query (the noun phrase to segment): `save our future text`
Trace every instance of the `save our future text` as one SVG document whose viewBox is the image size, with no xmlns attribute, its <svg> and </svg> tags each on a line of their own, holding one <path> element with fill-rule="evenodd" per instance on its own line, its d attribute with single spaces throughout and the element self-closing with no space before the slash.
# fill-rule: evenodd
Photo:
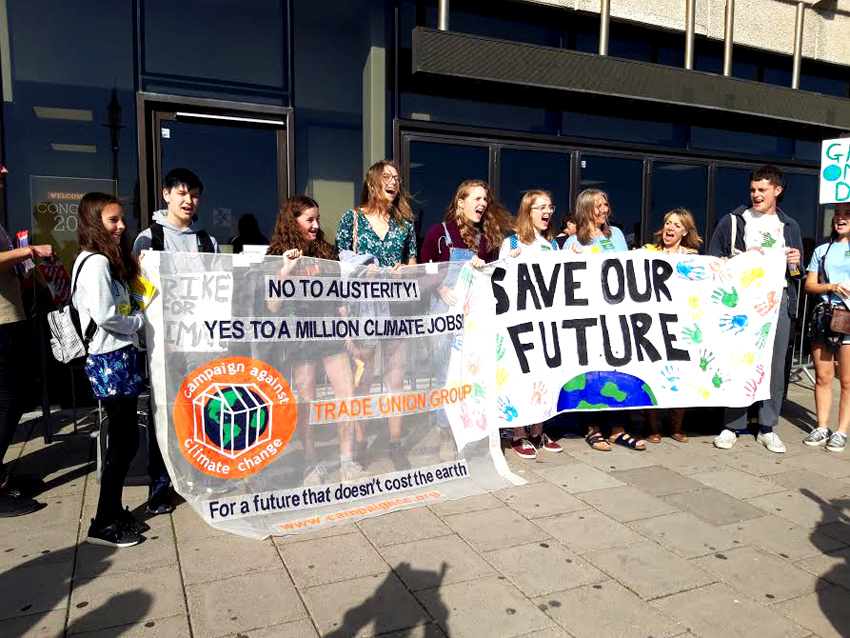
<svg viewBox="0 0 850 638">
<path fill-rule="evenodd" d="M 616 306 L 624 302 L 655 305 L 655 312 L 632 312 L 617 314 L 594 311 L 593 317 L 579 309 L 591 306 L 589 297 L 583 294 L 587 265 L 586 261 L 565 261 L 545 265 L 550 270 L 545 273 L 542 263 L 518 263 L 512 271 L 511 287 L 506 286 L 507 268 L 495 268 L 491 280 L 492 289 L 496 302 L 496 315 L 559 308 L 565 309 L 570 316 L 564 319 L 535 321 L 527 320 L 508 326 L 506 330 L 523 373 L 530 373 L 529 353 L 539 349 L 547 368 L 561 367 L 564 351 L 562 340 L 572 333 L 575 346 L 576 362 L 581 366 L 588 366 L 590 358 L 589 345 L 602 343 L 601 353 L 607 365 L 613 368 L 625 366 L 635 359 L 655 362 L 664 358 L 669 361 L 690 361 L 689 351 L 674 346 L 677 339 L 671 326 L 679 321 L 676 313 L 662 312 L 664 301 L 673 302 L 667 283 L 673 272 L 673 266 L 665 259 L 632 259 L 610 258 L 601 263 L 598 291 L 606 306 Z"/>
</svg>

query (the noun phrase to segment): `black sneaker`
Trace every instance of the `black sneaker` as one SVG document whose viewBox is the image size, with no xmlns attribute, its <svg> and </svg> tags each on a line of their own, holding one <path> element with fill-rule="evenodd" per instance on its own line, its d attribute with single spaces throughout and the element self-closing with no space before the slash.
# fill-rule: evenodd
<svg viewBox="0 0 850 638">
<path fill-rule="evenodd" d="M 119 512 L 117 520 L 118 524 L 138 534 L 143 534 L 150 530 L 150 526 L 145 522 L 137 519 L 132 515 L 127 507 Z"/>
<path fill-rule="evenodd" d="M 140 534 L 116 522 L 108 526 L 96 528 L 93 518 L 85 541 L 91 544 L 117 548 L 124 548 L 134 546 L 140 543 L 142 539 Z"/>
<path fill-rule="evenodd" d="M 42 504 L 32 499 L 21 496 L 19 492 L 15 491 L 7 492 L 0 492 L 0 518 L 7 518 L 19 516 L 31 513 L 41 508 Z"/>
<path fill-rule="evenodd" d="M 174 506 L 170 503 L 170 489 L 166 486 L 156 490 L 152 493 L 146 506 L 146 511 L 152 515 L 161 515 L 170 513 L 174 510 Z"/>
<path fill-rule="evenodd" d="M 411 464 L 403 447 L 401 442 L 390 442 L 388 448 L 388 455 L 393 464 L 396 471 L 403 471 L 411 468 Z"/>
</svg>

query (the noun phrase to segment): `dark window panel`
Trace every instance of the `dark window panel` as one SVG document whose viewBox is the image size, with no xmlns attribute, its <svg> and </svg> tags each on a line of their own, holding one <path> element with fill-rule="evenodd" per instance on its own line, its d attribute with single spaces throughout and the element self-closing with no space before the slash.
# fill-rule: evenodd
<svg viewBox="0 0 850 638">
<path fill-rule="evenodd" d="M 283 1 L 276 0 L 183 0 L 178 7 L 167 0 L 141 0 L 144 38 L 143 68 L 146 73 L 173 75 L 286 89 L 286 44 L 284 37 L 287 18 Z"/>
<path fill-rule="evenodd" d="M 699 235 L 705 239 L 706 227 L 708 166 L 663 162 L 654 162 L 652 170 L 651 205 L 651 212 L 648 241 L 652 241 L 654 232 L 662 228 L 664 216 L 674 208 L 686 208 L 693 214 Z"/>
<path fill-rule="evenodd" d="M 556 211 L 556 218 L 551 222 L 556 228 L 560 228 L 560 220 L 570 207 L 569 188 L 570 155 L 566 153 L 556 153 L 510 149 L 502 148 L 500 160 L 500 200 L 514 215 L 518 212 L 520 201 L 527 190 L 540 189 L 552 192 Z"/>
<path fill-rule="evenodd" d="M 641 244 L 641 218 L 643 195 L 643 160 L 582 154 L 580 162 L 580 191 L 589 188 L 599 189 L 608 193 L 611 210 L 611 222 L 622 230 L 630 247 Z"/>
<path fill-rule="evenodd" d="M 469 179 L 480 179 L 485 181 L 489 180 L 489 147 L 469 146 L 415 141 L 410 143 L 409 164 L 409 180 L 408 189 L 411 194 L 418 234 L 421 240 L 432 226 L 443 221 L 446 210 L 453 198 L 457 188 L 462 181 Z"/>
<path fill-rule="evenodd" d="M 691 144 L 694 148 L 764 157 L 781 158 L 791 158 L 793 154 L 793 140 L 789 138 L 738 131 L 734 131 L 711 127 L 697 126 L 691 126 Z"/>
</svg>

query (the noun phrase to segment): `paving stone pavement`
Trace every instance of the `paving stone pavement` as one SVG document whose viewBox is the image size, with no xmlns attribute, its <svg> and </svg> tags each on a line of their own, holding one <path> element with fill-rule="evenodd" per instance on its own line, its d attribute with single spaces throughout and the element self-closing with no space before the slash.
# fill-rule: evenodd
<svg viewBox="0 0 850 638">
<path fill-rule="evenodd" d="M 821 638 L 850 635 L 850 456 L 801 445 L 814 410 L 812 390 L 792 385 L 778 432 L 788 447 L 787 455 L 773 455 L 750 438 L 741 438 L 732 451 L 712 447 L 713 427 L 699 414 L 689 417 L 696 431 L 686 445 L 666 439 L 644 451 L 591 452 L 580 438 L 563 438 L 565 453 L 527 462 L 508 456 L 509 465 L 530 484 L 388 515 L 308 534 L 255 541 L 222 533 L 204 524 L 184 503 L 173 514 L 148 520 L 152 528 L 141 546 L 119 551 L 81 544 L 97 494 L 90 429 L 62 426 L 53 445 L 43 444 L 39 421 L 29 414 L 5 460 L 17 462 L 17 474 L 43 478 L 39 491 L 46 508 L 27 516 L 0 521 L 0 636 L 251 638 L 330 636 L 463 637 L 749 637 Z M 144 504 L 145 487 L 124 490 L 130 509 Z"/>
</svg>

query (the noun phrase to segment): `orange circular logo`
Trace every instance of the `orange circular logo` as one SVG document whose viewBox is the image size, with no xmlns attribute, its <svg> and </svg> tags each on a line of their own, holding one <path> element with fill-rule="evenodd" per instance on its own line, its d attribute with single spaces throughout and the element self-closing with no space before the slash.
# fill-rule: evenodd
<svg viewBox="0 0 850 638">
<path fill-rule="evenodd" d="M 261 361 L 245 357 L 229 357 L 212 361 L 196 369 L 185 378 L 174 404 L 173 421 L 182 452 L 192 465 L 203 473 L 220 478 L 242 478 L 256 473 L 275 460 L 291 439 L 296 426 L 297 407 L 288 383 L 277 370 Z"/>
</svg>

